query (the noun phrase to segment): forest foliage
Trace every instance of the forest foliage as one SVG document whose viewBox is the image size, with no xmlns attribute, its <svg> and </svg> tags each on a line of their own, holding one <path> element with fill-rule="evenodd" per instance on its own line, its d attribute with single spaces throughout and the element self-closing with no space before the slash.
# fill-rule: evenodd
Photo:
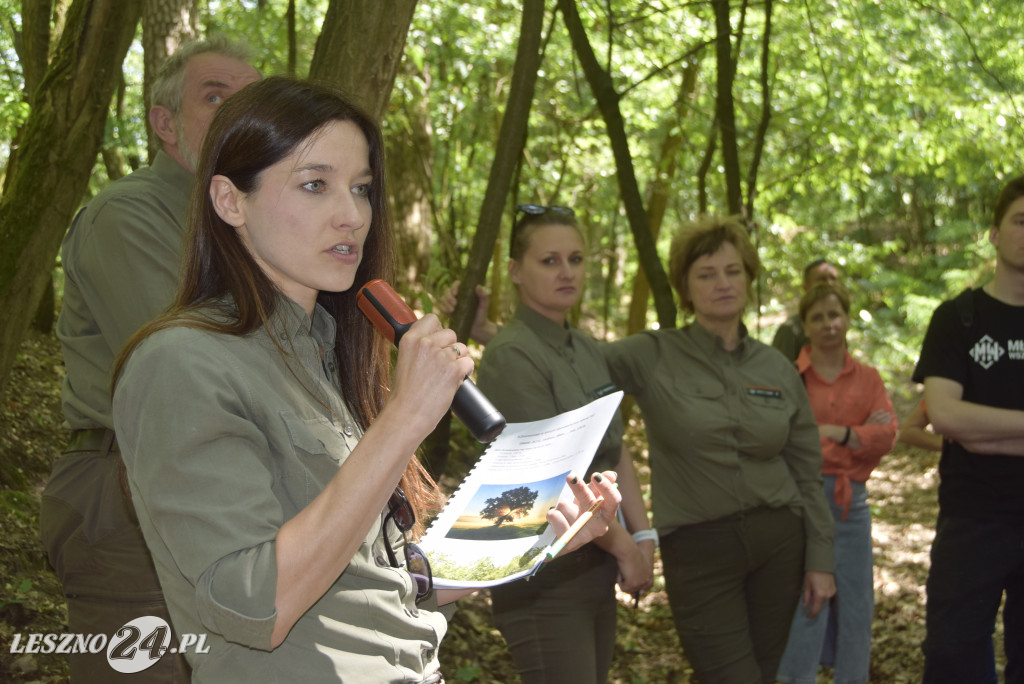
<svg viewBox="0 0 1024 684">
<path fill-rule="evenodd" d="M 929 317 L 939 300 L 988 278 L 994 257 L 986 236 L 993 199 L 1008 178 L 1024 173 L 1024 54 L 1019 47 L 1023 18 L 1017 0 L 528 0 L 401 0 L 415 9 L 382 123 L 386 137 L 392 212 L 401 247 L 398 290 L 430 312 L 433 297 L 466 273 L 478 232 L 510 96 L 524 6 L 544 5 L 540 57 L 522 145 L 493 245 L 486 251 L 494 317 L 508 316 L 516 294 L 504 279 L 507 235 L 518 202 L 572 206 L 584 227 L 589 248 L 587 289 L 576 320 L 596 337 L 615 338 L 632 330 L 629 301 L 639 295 L 639 326 L 659 324 L 645 290 L 636 290 L 640 259 L 606 117 L 609 102 L 598 102 L 561 12 L 574 6 L 621 120 L 632 171 L 662 258 L 675 227 L 703 213 L 725 213 L 736 187 L 764 265 L 746 322 L 752 334 L 766 341 L 795 304 L 803 265 L 822 255 L 838 263 L 855 299 L 851 350 L 880 369 L 897 406 L 907 406 L 910 373 Z M 223 33 L 249 42 L 262 73 L 308 75 L 330 9 L 349 8 L 331 21 L 351 21 L 361 2 L 345 0 L 145 0 L 146 5 L 182 5 L 194 9 L 198 34 Z M 35 488 L 60 440 L 57 411 L 61 370 L 53 352 L 11 380 L 24 389 L 43 376 L 49 414 L 3 399 L 3 417 L 34 413 L 0 439 L 0 502 L 32 538 Z M 22 59 L 39 47 L 25 33 L 27 11 L 50 5 L 51 57 L 73 0 L 0 0 L 0 177 L 7 186 L 8 159 L 30 114 L 40 66 Z M 144 105 L 143 21 L 123 63 L 86 193 L 74 201 L 84 203 L 107 183 L 148 162 Z M 914 628 L 921 620 L 920 589 L 927 540 L 905 564 L 917 582 L 889 581 L 905 620 L 880 603 L 884 619 Z M 632 615 L 642 629 L 627 631 L 625 663 L 638 654 L 655 663 L 643 640 L 670 634 L 666 609 Z M 19 573 L 4 594 L 38 592 L 50 612 L 58 611 L 56 588 L 39 589 Z M 38 551 L 11 546 L 2 550 L 27 568 L 45 565 Z M 486 634 L 472 611 L 462 611 L 472 630 L 453 622 L 453 635 Z M 911 648 L 900 641 L 899 663 L 880 680 L 895 681 Z M 57 301 L 62 278 L 58 254 L 51 256 Z M 678 668 L 674 643 L 657 651 Z M 5 615 L 30 603 L 2 599 Z M 44 155 L 69 145 L 68 140 L 53 140 Z M 10 244 L 0 244 L 0 262 L 8 263 Z"/>
<path fill-rule="evenodd" d="M 733 65 L 734 131 L 716 127 L 715 2 L 613 1 L 580 0 L 577 7 L 591 45 L 613 82 L 638 183 L 647 200 L 659 189 L 668 199 L 659 244 L 662 254 L 675 226 L 705 211 L 723 214 L 727 205 L 722 156 L 723 136 L 734 136 L 742 172 L 750 171 L 754 154 L 760 155 L 755 184 L 743 188 L 764 268 L 747 326 L 765 340 L 797 295 L 800 267 L 818 255 L 838 260 L 856 298 L 855 348 L 864 350 L 892 384 L 904 384 L 933 305 L 961 287 L 983 281 L 992 261 L 985 234 L 992 199 L 1005 179 L 1022 172 L 1024 60 L 1018 48 L 1021 19 L 1016 0 L 735 1 L 727 4 Z M 402 243 L 400 290 L 410 294 L 433 295 L 465 271 L 508 94 L 520 23 L 520 3 L 501 1 L 419 1 L 385 118 L 393 208 Z M 588 287 L 580 318 L 598 337 L 622 335 L 637 262 L 605 127 L 555 2 L 547 2 L 541 58 L 524 147 L 505 208 L 504 233 L 519 202 L 572 206 L 586 227 L 590 253 Z M 264 74 L 289 71 L 286 0 L 200 2 L 200 30 L 242 37 L 253 45 Z M 89 192 L 146 161 L 141 49 L 137 42 L 123 64 L 123 83 L 108 119 L 103 149 L 119 151 L 120 167 L 97 161 Z M 28 108 L 17 51 L 21 18 L 19 2 L 0 0 L 0 157 L 5 157 Z M 329 2 L 295 2 L 294 72 L 305 75 Z M 502 278 L 506 259 L 499 239 L 489 274 L 497 316 L 508 314 L 515 296 Z M 677 143 L 668 157 L 662 153 L 671 138 Z"/>
</svg>

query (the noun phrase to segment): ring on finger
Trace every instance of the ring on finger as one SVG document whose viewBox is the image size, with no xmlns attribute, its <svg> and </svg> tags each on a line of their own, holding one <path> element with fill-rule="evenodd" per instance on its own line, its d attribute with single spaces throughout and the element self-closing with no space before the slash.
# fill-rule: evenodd
<svg viewBox="0 0 1024 684">
<path fill-rule="evenodd" d="M 458 343 L 451 345 L 451 347 L 454 351 L 456 356 L 456 358 L 461 358 L 462 354 L 462 352 L 458 344 Z"/>
</svg>

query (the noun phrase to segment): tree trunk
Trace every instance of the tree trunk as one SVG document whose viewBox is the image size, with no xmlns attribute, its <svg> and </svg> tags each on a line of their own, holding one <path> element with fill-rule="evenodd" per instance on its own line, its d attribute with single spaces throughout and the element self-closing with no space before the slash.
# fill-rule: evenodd
<svg viewBox="0 0 1024 684">
<path fill-rule="evenodd" d="M 488 181 L 465 271 L 461 280 L 456 311 L 453 315 L 452 325 L 461 340 L 468 339 L 477 302 L 475 286 L 483 282 L 499 236 L 502 215 L 516 170 L 526 140 L 527 126 L 540 64 L 544 13 L 544 0 L 524 0 L 520 34 L 510 88 Z"/>
<path fill-rule="evenodd" d="M 461 279 L 457 307 L 452 316 L 451 325 L 461 340 L 468 339 L 477 302 L 475 286 L 483 282 L 500 233 L 501 218 L 525 143 L 529 116 L 542 54 L 541 49 L 545 9 L 543 0 L 524 0 L 519 40 L 509 93 L 486 189 L 465 270 Z M 447 463 L 450 423 L 450 416 L 440 423 L 424 445 L 425 460 L 432 473 L 442 473 Z"/>
<path fill-rule="evenodd" d="M 416 5 L 416 0 L 393 0 L 370 2 L 363 0 L 331 0 L 317 42 L 309 73 L 310 78 L 335 84 L 351 97 L 379 122 L 383 121 Z"/>
<path fill-rule="evenodd" d="M 22 30 L 20 34 L 20 41 L 15 42 L 16 49 L 21 44 L 17 52 L 24 80 L 25 100 L 31 104 L 37 88 L 43 79 L 49 59 L 49 51 L 51 42 L 50 25 L 52 2 L 45 0 L 28 0 L 22 2 Z"/>
<path fill-rule="evenodd" d="M 409 126 L 399 135 L 388 135 L 385 141 L 388 172 L 388 187 L 393 224 L 396 228 L 396 247 L 402 258 L 395 285 L 400 291 L 414 289 L 422 293 L 421 277 L 430 267 L 430 250 L 434 229 L 432 218 L 434 212 L 432 183 L 434 168 L 429 106 L 427 97 L 405 102 L 404 114 Z M 402 69 L 409 70 L 411 65 L 407 63 Z"/>
<path fill-rule="evenodd" d="M 49 51 L 52 44 L 52 38 L 50 30 L 50 19 L 53 7 L 50 1 L 22 2 L 22 31 L 16 37 L 15 44 L 24 79 L 23 99 L 32 107 L 38 88 L 44 78 L 49 60 Z M 31 324 L 32 328 L 41 333 L 46 334 L 52 330 L 56 304 L 52 276 L 39 299 Z M 12 149 L 17 147 L 21 144 L 16 135 Z"/>
<path fill-rule="evenodd" d="M 291 77 L 296 77 L 297 53 L 296 16 L 296 9 L 295 0 L 289 0 L 286 12 L 286 23 L 288 50 L 287 61 L 287 75 Z"/>
<path fill-rule="evenodd" d="M 574 0 L 558 0 L 576 54 L 579 59 L 604 120 L 615 160 L 619 187 L 642 268 L 651 286 L 660 327 L 667 329 L 675 327 L 676 307 L 666 273 L 658 255 L 635 174 L 623 120 L 619 106 L 619 95 L 615 90 L 610 74 L 602 68 L 589 42 Z"/>
<path fill-rule="evenodd" d="M 83 195 L 102 141 L 108 108 L 120 71 L 120 67 L 132 40 L 141 10 L 138 3 L 115 0 L 76 0 L 71 5 L 59 45 L 36 94 L 34 107 L 18 135 L 19 144 L 11 152 L 0 205 L 0 311 L 4 311 L 4 325 L 0 327 L 0 396 L 14 362 L 19 345 L 47 284 L 61 240 Z"/>
<path fill-rule="evenodd" d="M 673 109 L 675 118 L 670 122 L 669 131 L 660 149 L 656 176 L 651 184 L 647 211 L 650 228 L 653 238 L 657 240 L 669 200 L 669 190 L 678 170 L 684 142 L 682 121 L 685 115 L 687 101 L 692 98 L 696 90 L 699 67 L 699 59 L 695 58 L 684 69 L 683 81 Z M 634 278 L 626 333 L 632 334 L 646 328 L 646 316 L 650 291 L 649 284 L 642 270 Z"/>
<path fill-rule="evenodd" d="M 716 49 L 717 83 L 716 114 L 721 137 L 723 165 L 725 172 L 728 214 L 740 214 L 743 210 L 741 180 L 735 119 L 735 106 L 732 92 L 735 70 L 735 65 L 732 54 L 729 0 L 713 0 L 716 22 Z"/>
<path fill-rule="evenodd" d="M 144 0 L 143 9 L 143 25 L 144 79 L 143 90 L 145 111 L 147 114 L 152 105 L 150 88 L 157 72 L 166 59 L 177 50 L 182 43 L 199 38 L 199 0 Z M 151 162 L 160 147 L 160 141 L 147 125 L 148 157 Z"/>
<path fill-rule="evenodd" d="M 765 17 L 765 26 L 761 46 L 761 66 L 760 81 L 762 96 L 761 116 L 755 136 L 752 157 L 747 177 L 746 217 L 748 221 L 753 222 L 755 200 L 757 196 L 757 178 L 771 117 L 770 51 L 770 43 L 772 32 L 772 22 L 773 0 L 766 0 L 764 9 Z"/>
</svg>

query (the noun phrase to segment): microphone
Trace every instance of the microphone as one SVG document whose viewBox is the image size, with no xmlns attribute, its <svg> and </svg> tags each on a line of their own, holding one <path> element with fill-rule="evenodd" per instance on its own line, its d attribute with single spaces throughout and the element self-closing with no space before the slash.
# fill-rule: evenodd
<svg viewBox="0 0 1024 684">
<path fill-rule="evenodd" d="M 400 296 L 383 280 L 375 279 L 363 286 L 357 294 L 357 306 L 386 338 L 397 346 L 402 336 L 417 319 L 414 313 Z M 466 378 L 455 393 L 452 410 L 478 441 L 488 443 L 495 439 L 506 426 L 505 418 L 482 393 L 470 379 Z"/>
</svg>

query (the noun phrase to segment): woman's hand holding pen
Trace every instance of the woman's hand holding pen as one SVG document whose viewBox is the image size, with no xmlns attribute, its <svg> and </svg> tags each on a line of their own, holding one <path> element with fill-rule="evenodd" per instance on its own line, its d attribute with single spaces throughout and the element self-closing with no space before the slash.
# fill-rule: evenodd
<svg viewBox="0 0 1024 684">
<path fill-rule="evenodd" d="M 570 475 L 567 480 L 575 498 L 572 502 L 561 502 L 547 513 L 547 519 L 557 537 L 561 537 L 579 517 L 592 508 L 599 498 L 603 498 L 603 502 L 579 532 L 572 537 L 558 555 L 570 552 L 608 532 L 609 522 L 615 519 L 621 497 L 615 484 L 616 475 L 614 471 L 593 474 L 589 484 L 577 477 Z"/>
</svg>

